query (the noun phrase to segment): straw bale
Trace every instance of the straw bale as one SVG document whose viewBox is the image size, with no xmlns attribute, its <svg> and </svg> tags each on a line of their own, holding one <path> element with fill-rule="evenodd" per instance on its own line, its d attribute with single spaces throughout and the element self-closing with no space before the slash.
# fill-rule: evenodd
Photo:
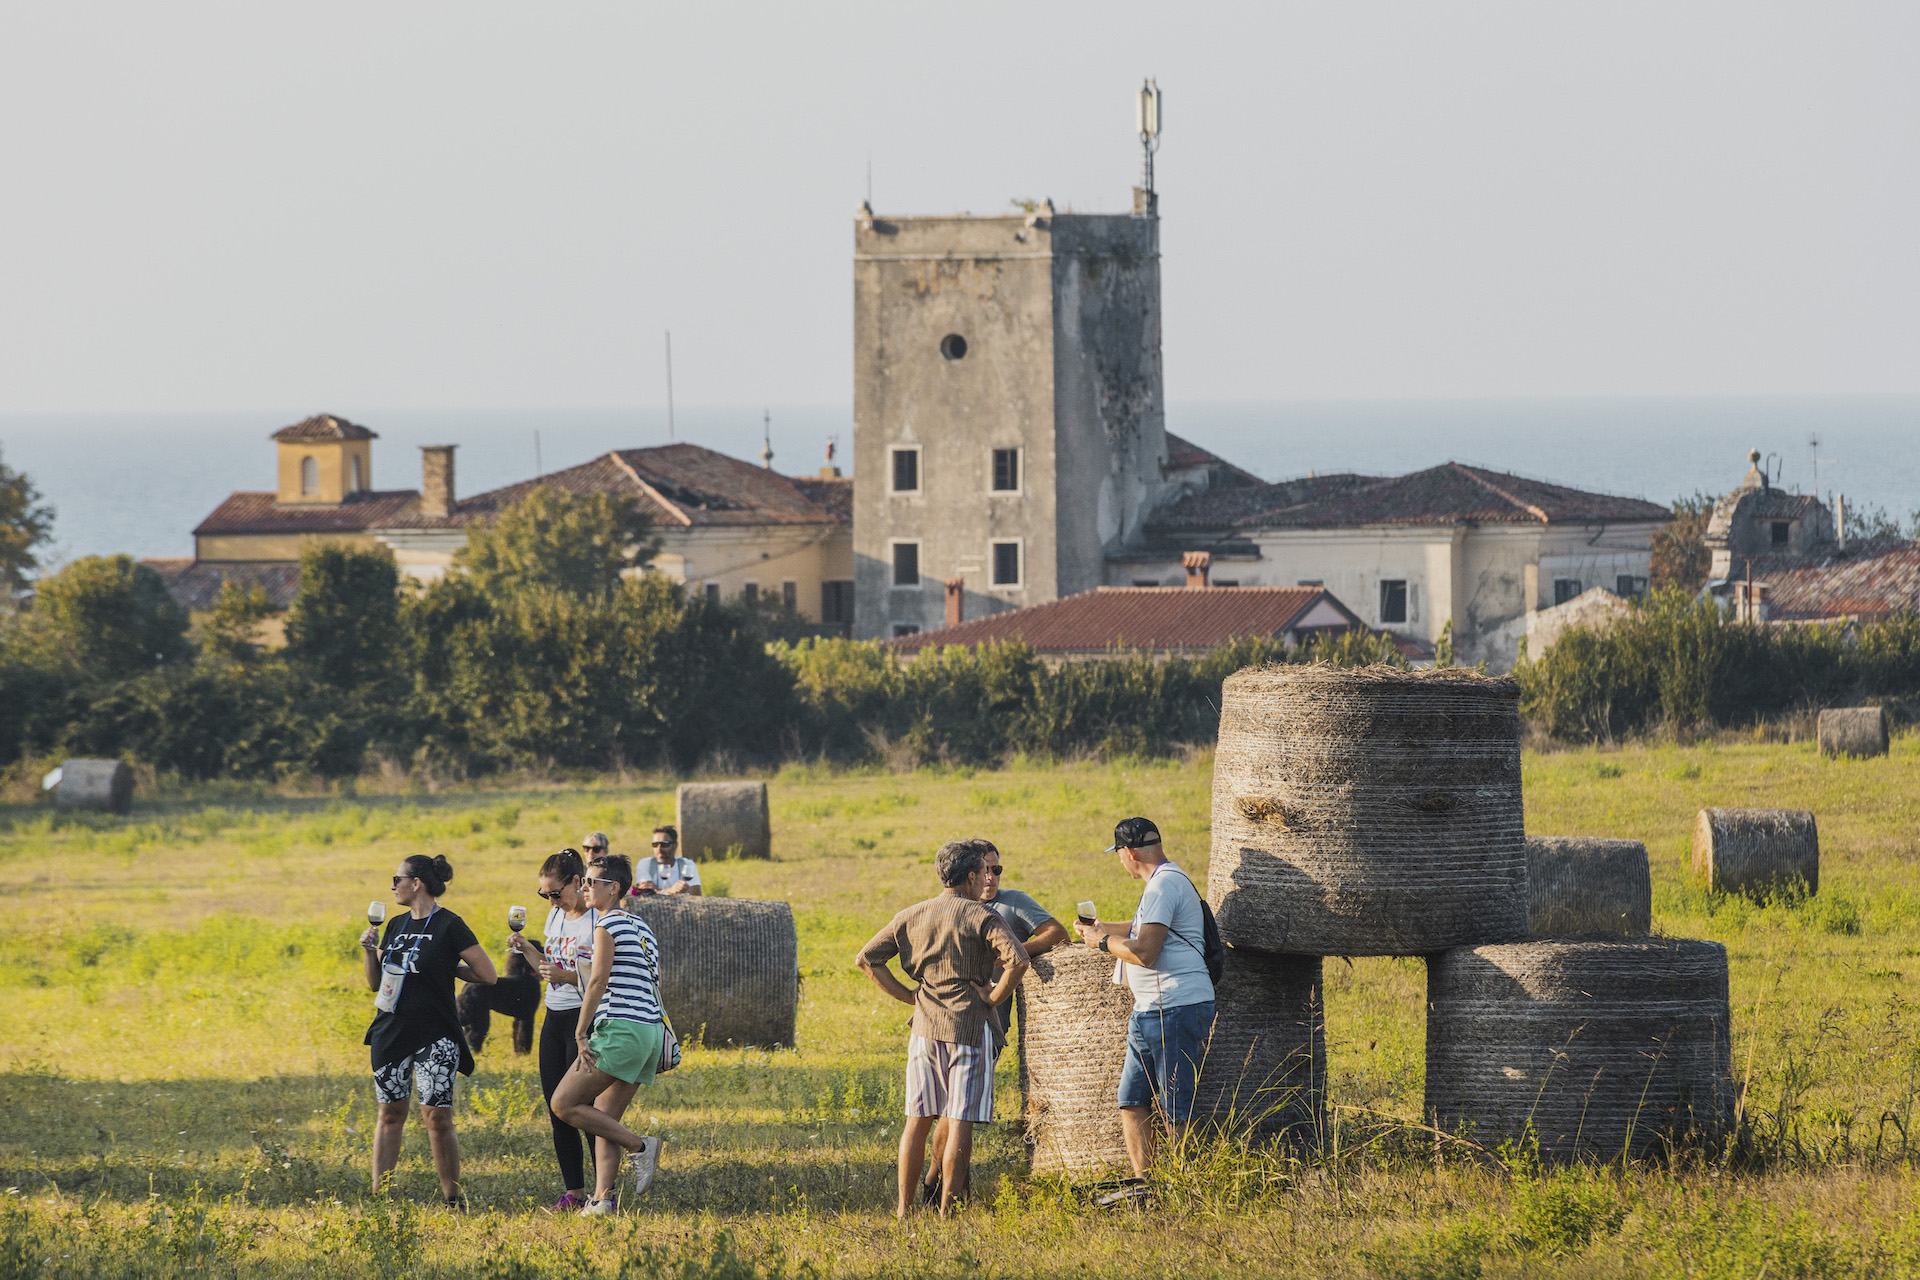
<svg viewBox="0 0 1920 1280">
<path fill-rule="evenodd" d="M 1722 945 L 1701 940 L 1549 940 L 1448 951 L 1429 959 L 1425 1111 L 1434 1125 L 1489 1147 L 1523 1135 L 1531 1119 L 1543 1153 L 1559 1156 L 1640 1154 L 1688 1131 L 1719 1132 L 1730 1121 L 1735 1093 L 1730 1064 L 1727 952 Z"/>
<path fill-rule="evenodd" d="M 1528 901 L 1521 795 L 1518 693 L 1515 683 L 1452 668 L 1413 672 L 1379 666 L 1356 669 L 1289 665 L 1241 670 L 1225 682 L 1212 797 L 1212 839 L 1208 895 L 1228 944 L 1306 955 L 1415 955 L 1462 945 L 1525 939 Z"/>
<path fill-rule="evenodd" d="M 1563 938 L 1603 934 L 1638 938 L 1651 931 L 1651 881 L 1649 857 L 1644 843 L 1634 840 L 1591 837 L 1528 837 L 1526 842 L 1530 904 L 1529 931 L 1534 938 Z"/>
<path fill-rule="evenodd" d="M 1889 732 L 1885 709 L 1881 707 L 1859 707 L 1822 710 L 1817 718 L 1817 737 L 1821 755 L 1828 757 L 1847 755 L 1865 757 L 1885 755 L 1889 749 Z"/>
<path fill-rule="evenodd" d="M 796 930 L 792 909 L 786 902 L 730 898 L 685 897 L 676 895 L 629 899 L 629 908 L 652 928 L 660 947 L 662 1001 L 679 1037 L 715 1046 L 793 1047 L 799 985 Z"/>
<path fill-rule="evenodd" d="M 56 787 L 56 806 L 61 809 L 77 809 L 126 814 L 130 811 L 134 783 L 133 772 L 124 762 L 112 759 L 77 758 L 66 760 L 61 767 L 61 778 Z"/>
<path fill-rule="evenodd" d="M 1033 1173 L 1087 1174 L 1129 1168 L 1116 1101 L 1133 1001 L 1129 987 L 1113 985 L 1114 958 L 1091 947 L 1072 945 L 1037 956 L 1017 992 L 1021 1090 Z M 1257 1139 L 1284 1136 L 1312 1143 L 1324 1129 L 1325 1047 L 1320 1002 L 1320 959 L 1230 949 L 1217 991 L 1215 1024 L 1201 1063 L 1193 1120 L 1251 1131 Z"/>
<path fill-rule="evenodd" d="M 1810 811 L 1779 809 L 1706 809 L 1699 810 L 1695 826 L 1692 864 L 1694 875 L 1712 891 L 1764 899 L 1771 892 L 1801 883 L 1808 894 L 1817 892 L 1819 864 L 1818 832 L 1815 817 Z"/>
<path fill-rule="evenodd" d="M 676 823 L 682 852 L 696 860 L 727 855 L 729 850 L 738 846 L 736 857 L 758 859 L 771 859 L 771 838 L 767 787 L 764 781 L 752 782 L 683 783 L 678 786 Z"/>
</svg>

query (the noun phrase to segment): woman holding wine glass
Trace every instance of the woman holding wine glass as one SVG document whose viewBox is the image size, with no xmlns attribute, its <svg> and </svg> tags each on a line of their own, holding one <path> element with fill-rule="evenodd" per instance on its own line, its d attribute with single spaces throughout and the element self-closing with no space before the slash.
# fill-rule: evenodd
<svg viewBox="0 0 1920 1280">
<path fill-rule="evenodd" d="M 438 905 L 454 872 L 445 856 L 412 855 L 401 862 L 391 881 L 394 902 L 406 910 L 388 923 L 384 937 L 372 926 L 361 937 L 368 988 L 376 993 L 376 1016 L 363 1041 L 370 1046 L 378 1111 L 372 1154 L 373 1184 L 376 1194 L 384 1189 L 398 1158 L 408 1113 L 408 1093 L 417 1092 L 443 1196 L 451 1208 L 461 1205 L 459 1147 L 452 1121 L 455 1073 L 472 1075 L 473 1066 L 456 1013 L 454 978 L 490 986 L 497 980 L 494 965 L 464 920 Z"/>
<path fill-rule="evenodd" d="M 554 1093 L 577 1056 L 576 1033 L 582 1004 L 581 963 L 592 956 L 592 940 L 600 915 L 587 900 L 581 853 L 569 846 L 546 859 L 538 873 L 538 896 L 549 904 L 542 947 L 517 934 L 509 943 L 526 957 L 545 986 L 545 1013 L 539 1037 L 539 1069 L 544 1099 L 551 1104 Z M 556 1212 L 584 1209 L 589 1199 L 585 1187 L 582 1133 L 549 1110 L 554 1148 L 564 1183 L 564 1193 L 552 1208 Z"/>
</svg>

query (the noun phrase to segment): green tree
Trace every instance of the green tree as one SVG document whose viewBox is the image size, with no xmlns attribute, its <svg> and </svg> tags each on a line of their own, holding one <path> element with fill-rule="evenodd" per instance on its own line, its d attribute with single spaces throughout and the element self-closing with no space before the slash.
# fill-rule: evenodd
<svg viewBox="0 0 1920 1280">
<path fill-rule="evenodd" d="M 12 470 L 0 459 L 0 587 L 4 587 L 4 599 L 0 601 L 0 608 L 6 607 L 16 593 L 26 587 L 32 574 L 40 566 L 34 551 L 50 539 L 55 511 L 40 501 L 41 495 L 25 474 Z"/>
<path fill-rule="evenodd" d="M 33 607 L 33 630 L 45 660 L 73 662 L 86 675 L 97 680 L 119 680 L 188 657 L 188 614 L 173 600 L 158 572 L 126 555 L 82 558 L 38 585 Z"/>
<path fill-rule="evenodd" d="M 1671 588 L 1690 594 L 1697 592 L 1706 582 L 1711 560 L 1705 541 L 1705 535 L 1718 497 L 1703 490 L 1690 496 L 1678 498 L 1671 504 L 1676 518 L 1655 533 L 1652 544 L 1651 589 L 1656 592 Z"/>
<path fill-rule="evenodd" d="M 252 662 L 258 658 L 261 647 L 256 639 L 260 624 L 274 612 L 263 588 L 257 584 L 248 589 L 229 579 L 224 584 L 202 632 L 203 651 L 216 658 L 239 662 Z"/>
<path fill-rule="evenodd" d="M 541 484 L 490 523 L 470 526 L 468 543 L 454 559 L 481 591 L 492 594 L 528 588 L 550 588 L 574 596 L 603 595 L 618 587 L 623 571 L 646 566 L 658 549 L 658 540 L 651 536 L 651 519 L 631 497 L 601 493 L 571 494 Z"/>
<path fill-rule="evenodd" d="M 394 676 L 394 660 L 400 641 L 399 573 L 391 554 L 384 549 L 361 549 L 325 543 L 308 545 L 302 553 L 299 586 L 287 618 L 287 659 L 320 683 L 344 691 L 369 694 Z"/>
</svg>

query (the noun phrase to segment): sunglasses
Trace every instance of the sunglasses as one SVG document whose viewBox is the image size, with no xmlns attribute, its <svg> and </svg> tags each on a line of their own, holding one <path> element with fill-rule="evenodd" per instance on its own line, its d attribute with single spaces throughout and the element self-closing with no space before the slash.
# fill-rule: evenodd
<svg viewBox="0 0 1920 1280">
<path fill-rule="evenodd" d="M 590 854 L 605 854 L 609 847 L 605 845 L 586 845 L 583 850 Z"/>
<path fill-rule="evenodd" d="M 998 865 L 984 867 L 985 872 L 992 875 L 997 876 L 1001 875 L 1003 871 L 1002 867 Z"/>
<path fill-rule="evenodd" d="M 651 846 L 656 849 L 674 848 L 678 842 L 671 841 L 654 841 Z"/>
<path fill-rule="evenodd" d="M 391 886 L 396 888 L 400 884 L 402 880 L 413 879 L 418 879 L 418 876 L 398 875 L 394 875 L 391 879 Z"/>
<path fill-rule="evenodd" d="M 550 893 L 543 890 L 536 890 L 537 896 L 543 900 L 551 902 L 556 902 L 560 900 L 563 891 L 556 890 Z"/>
<path fill-rule="evenodd" d="M 582 882 L 587 885 L 594 886 L 608 885 L 611 886 L 616 885 L 620 882 L 609 878 L 585 877 Z"/>
</svg>

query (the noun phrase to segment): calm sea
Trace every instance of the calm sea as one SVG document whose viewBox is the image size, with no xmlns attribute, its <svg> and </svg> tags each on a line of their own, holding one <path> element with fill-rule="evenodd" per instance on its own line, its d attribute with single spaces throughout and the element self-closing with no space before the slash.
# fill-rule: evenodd
<svg viewBox="0 0 1920 1280">
<path fill-rule="evenodd" d="M 1761 449 L 1782 485 L 1814 490 L 1844 492 L 1854 507 L 1880 507 L 1904 520 L 1920 506 L 1920 396 L 1876 397 L 1382 401 L 1288 401 L 1257 403 L 1174 403 L 1168 427 L 1268 479 L 1340 470 L 1394 475 L 1452 459 L 1591 489 L 1666 501 L 1701 490 L 1723 492 L 1739 482 L 1749 449 Z M 26 471 L 57 510 L 55 561 L 121 551 L 143 556 L 189 556 L 192 528 L 233 489 L 271 489 L 274 459 L 269 433 L 314 411 L 303 407 L 253 413 L 0 415 L 0 448 L 8 465 Z M 389 489 L 419 486 L 418 445 L 457 443 L 457 489 L 468 494 L 580 462 L 606 449 L 666 442 L 665 414 L 646 410 L 363 410 L 339 407 L 377 431 L 373 483 Z M 767 425 L 779 470 L 810 473 L 822 464 L 827 438 L 838 436 L 840 465 L 849 467 L 850 411 L 843 406 L 775 406 L 767 424 L 763 408 L 685 408 L 676 413 L 677 437 L 757 461 Z"/>
</svg>

